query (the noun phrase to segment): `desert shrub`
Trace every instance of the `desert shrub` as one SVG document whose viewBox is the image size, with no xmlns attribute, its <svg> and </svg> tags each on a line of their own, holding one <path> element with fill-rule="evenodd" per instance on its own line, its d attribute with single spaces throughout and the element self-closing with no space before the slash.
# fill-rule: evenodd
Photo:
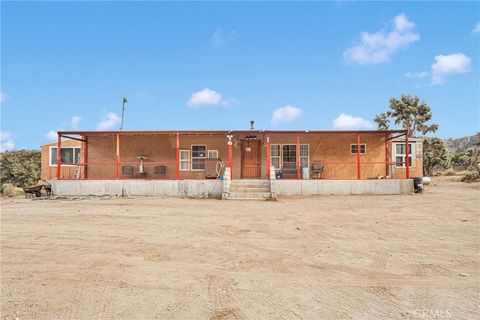
<svg viewBox="0 0 480 320">
<path fill-rule="evenodd" d="M 3 195 L 6 196 L 12 196 L 14 191 L 15 187 L 13 184 L 9 183 L 6 183 L 2 185 L 2 190 L 1 190 Z"/>
<path fill-rule="evenodd" d="M 443 175 L 448 176 L 452 176 L 456 175 L 456 171 L 452 169 L 448 169 L 444 171 L 443 174 Z"/>
<path fill-rule="evenodd" d="M 469 172 L 462 177 L 461 181 L 464 182 L 471 182 L 476 181 L 479 177 L 478 173 L 474 172 Z"/>
<path fill-rule="evenodd" d="M 41 155 L 40 151 L 32 150 L 20 150 L 16 151 L 7 151 L 1 154 L 0 155 L 0 179 L 2 184 L 7 183 L 17 187 L 24 187 L 36 184 L 40 178 Z"/>
<path fill-rule="evenodd" d="M 445 169 L 450 166 L 448 162 L 448 155 L 444 143 L 441 139 L 437 138 L 424 138 L 423 145 L 423 157 L 424 175 L 433 175 L 435 169 Z"/>
<path fill-rule="evenodd" d="M 3 184 L 1 190 L 3 195 L 7 197 L 12 197 L 22 195 L 24 194 L 24 192 L 22 188 L 15 187 L 13 184 L 7 183 L 5 184 Z"/>
</svg>

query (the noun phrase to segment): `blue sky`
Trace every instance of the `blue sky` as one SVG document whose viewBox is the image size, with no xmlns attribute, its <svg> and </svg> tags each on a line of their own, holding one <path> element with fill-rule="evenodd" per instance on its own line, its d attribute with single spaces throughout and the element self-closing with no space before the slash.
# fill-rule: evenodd
<svg viewBox="0 0 480 320">
<path fill-rule="evenodd" d="M 429 103 L 440 129 L 436 135 L 444 138 L 470 135 L 479 130 L 479 82 L 480 4 L 476 2 L 320 2 L 259 2 L 199 2 L 193 3 L 126 2 L 1 2 L 1 100 L 2 148 L 37 148 L 48 141 L 55 130 L 75 130 L 118 129 L 122 97 L 128 98 L 125 120 L 126 130 L 159 129 L 247 129 L 252 118 L 259 129 L 329 129 L 372 128 L 372 117 L 387 109 L 389 98 L 407 94 L 418 95 Z"/>
</svg>

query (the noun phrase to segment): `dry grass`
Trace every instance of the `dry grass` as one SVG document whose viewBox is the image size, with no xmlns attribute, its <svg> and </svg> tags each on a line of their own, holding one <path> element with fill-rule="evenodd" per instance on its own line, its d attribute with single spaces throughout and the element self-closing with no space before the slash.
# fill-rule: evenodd
<svg viewBox="0 0 480 320">
<path fill-rule="evenodd" d="M 431 314 L 448 311 L 452 319 L 479 319 L 479 231 L 480 183 L 465 184 L 453 181 L 454 177 L 438 177 L 423 195 L 383 196 L 331 196 L 283 199 L 277 202 L 248 202 L 143 198 L 133 199 L 69 201 L 34 201 L 22 199 L 3 199 L 1 214 L 1 317 L 5 319 L 417 319 L 426 311 Z"/>
</svg>

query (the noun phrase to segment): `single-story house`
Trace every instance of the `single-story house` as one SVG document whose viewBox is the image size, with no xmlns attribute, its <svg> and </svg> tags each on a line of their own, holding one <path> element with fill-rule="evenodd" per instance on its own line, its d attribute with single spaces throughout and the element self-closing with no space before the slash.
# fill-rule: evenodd
<svg viewBox="0 0 480 320">
<path fill-rule="evenodd" d="M 84 186 L 93 181 L 98 185 L 102 181 L 110 181 L 113 189 L 133 185 L 127 181 L 146 182 L 142 185 L 160 186 L 157 181 L 171 182 L 177 181 L 187 181 L 191 184 L 209 184 L 219 176 L 222 180 L 220 184 L 241 183 L 234 181 L 247 180 L 251 184 L 256 180 L 265 180 L 292 181 L 313 181 L 324 188 L 328 181 L 399 181 L 423 175 L 422 140 L 409 137 L 406 130 L 371 131 L 265 131 L 252 129 L 229 131 L 72 131 L 58 132 L 58 142 L 42 146 L 42 180 L 55 180 L 57 185 L 62 181 L 73 183 Z M 147 187 L 145 194 L 158 194 Z"/>
</svg>

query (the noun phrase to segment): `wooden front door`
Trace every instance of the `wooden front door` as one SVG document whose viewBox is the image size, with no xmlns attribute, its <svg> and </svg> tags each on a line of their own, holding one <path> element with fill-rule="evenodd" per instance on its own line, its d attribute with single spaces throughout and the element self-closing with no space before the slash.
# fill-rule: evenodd
<svg viewBox="0 0 480 320">
<path fill-rule="evenodd" d="M 242 159 L 241 174 L 241 178 L 245 179 L 260 178 L 261 174 L 261 166 L 260 141 L 254 140 L 242 140 L 241 144 L 242 148 Z"/>
</svg>

